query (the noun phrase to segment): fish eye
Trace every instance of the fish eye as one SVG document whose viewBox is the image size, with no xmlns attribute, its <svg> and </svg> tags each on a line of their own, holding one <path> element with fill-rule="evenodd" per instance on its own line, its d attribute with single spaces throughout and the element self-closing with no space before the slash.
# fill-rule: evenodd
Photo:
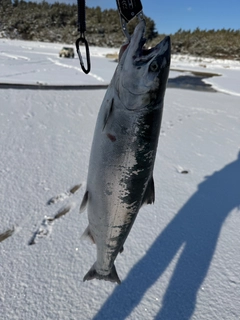
<svg viewBox="0 0 240 320">
<path fill-rule="evenodd" d="M 150 71 L 154 72 L 158 71 L 159 67 L 159 66 L 156 60 L 154 61 L 150 64 L 149 70 L 150 68 Z"/>
</svg>

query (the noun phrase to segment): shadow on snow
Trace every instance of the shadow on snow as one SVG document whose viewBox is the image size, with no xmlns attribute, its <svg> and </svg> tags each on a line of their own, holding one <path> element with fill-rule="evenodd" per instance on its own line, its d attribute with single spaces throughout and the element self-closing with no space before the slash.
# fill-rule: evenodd
<svg viewBox="0 0 240 320">
<path fill-rule="evenodd" d="M 229 213 L 240 204 L 239 192 L 240 188 L 240 153 L 239 151 L 238 159 L 218 171 L 207 177 L 203 182 L 198 185 L 198 189 L 180 210 L 175 217 L 157 238 L 145 255 L 131 270 L 126 278 L 119 287 L 118 285 L 111 295 L 106 301 L 99 312 L 93 319 L 96 320 L 116 319 L 121 320 L 126 318 L 140 302 L 146 292 L 158 279 L 163 273 L 181 247 L 184 246 L 162 301 L 162 306 L 155 318 L 157 320 L 187 320 L 191 318 L 195 308 L 197 293 L 208 271 L 216 246 L 221 228 Z"/>
</svg>

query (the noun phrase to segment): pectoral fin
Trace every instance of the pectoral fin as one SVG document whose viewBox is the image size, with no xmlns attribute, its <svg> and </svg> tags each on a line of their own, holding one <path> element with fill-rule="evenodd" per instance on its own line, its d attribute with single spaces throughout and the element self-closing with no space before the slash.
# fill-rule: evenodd
<svg viewBox="0 0 240 320">
<path fill-rule="evenodd" d="M 108 105 L 104 119 L 103 130 L 102 128 L 103 132 L 105 128 L 108 121 L 113 110 L 114 99 L 112 99 L 109 103 L 109 105 Z"/>
<path fill-rule="evenodd" d="M 143 195 L 142 205 L 145 204 L 152 204 L 155 200 L 155 194 L 154 181 L 152 176 L 149 181 L 146 189 L 145 192 L 144 197 Z"/>
<path fill-rule="evenodd" d="M 79 212 L 82 213 L 86 208 L 88 201 L 88 195 L 89 195 L 88 191 L 86 191 L 83 198 L 82 203 L 81 203 Z"/>
</svg>

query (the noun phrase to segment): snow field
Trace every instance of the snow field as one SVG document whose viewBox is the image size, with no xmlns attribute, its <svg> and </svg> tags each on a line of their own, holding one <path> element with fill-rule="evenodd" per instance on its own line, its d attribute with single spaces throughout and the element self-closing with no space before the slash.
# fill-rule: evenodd
<svg viewBox="0 0 240 320">
<path fill-rule="evenodd" d="M 81 242 L 80 238 L 87 225 L 87 213 L 79 214 L 79 207 L 83 196 L 93 132 L 97 115 L 105 90 L 42 91 L 34 90 L 0 89 L 0 188 L 1 214 L 0 235 L 7 230 L 15 230 L 11 236 L 0 243 L 0 300 L 1 320 L 24 319 L 96 320 L 149 319 L 174 320 L 219 320 L 238 320 L 240 313 L 240 282 L 239 278 L 240 268 L 239 240 L 240 217 L 239 213 L 240 155 L 239 96 L 232 94 L 212 93 L 173 89 L 166 90 L 165 106 L 154 174 L 156 193 L 156 204 L 145 206 L 141 209 L 128 238 L 123 253 L 116 259 L 116 267 L 122 282 L 120 286 L 101 281 L 82 282 L 83 277 L 96 259 L 96 248 L 87 242 Z M 3 51 L 0 41 L 0 79 L 31 83 L 38 81 L 49 83 L 65 81 L 69 84 L 73 81 L 103 83 L 95 77 L 74 76 L 78 60 L 61 60 L 55 56 L 59 46 L 34 43 L 23 52 L 15 52 L 15 42 L 5 41 L 6 46 Z M 116 65 L 102 57 L 96 57 L 96 68 L 91 71 L 107 83 Z M 229 75 L 229 83 L 224 82 L 223 88 L 237 94 L 235 78 Z M 75 68 L 64 68 L 53 63 L 45 72 L 41 66 L 52 62 L 48 58 L 71 65 Z M 35 50 L 48 53 L 41 64 L 38 54 L 30 54 Z M 186 69 L 187 62 L 178 63 L 177 68 Z M 28 70 L 23 63 L 32 63 Z M 238 69 L 232 66 L 231 70 L 239 74 Z M 18 59 L 5 56 L 10 55 L 17 55 Z M 217 65 L 211 72 L 219 72 Z M 19 75 L 12 75 L 18 69 Z"/>
</svg>

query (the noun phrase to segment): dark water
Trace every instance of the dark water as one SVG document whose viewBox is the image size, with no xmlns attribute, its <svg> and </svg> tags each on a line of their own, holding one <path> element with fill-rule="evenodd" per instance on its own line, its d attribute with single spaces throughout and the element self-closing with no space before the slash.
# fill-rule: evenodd
<svg viewBox="0 0 240 320">
<path fill-rule="evenodd" d="M 203 78 L 204 79 L 210 78 L 214 76 L 219 76 L 219 74 L 211 73 L 196 72 L 194 71 L 191 72 L 191 75 L 187 74 L 186 76 L 185 71 L 184 71 L 176 69 L 172 69 L 172 71 L 176 71 L 181 72 L 184 74 L 175 78 L 170 78 L 168 81 L 168 88 L 175 88 L 193 90 L 202 91 L 213 92 L 217 92 L 217 90 L 213 89 L 211 85 L 212 84 L 207 84 L 203 82 Z"/>
<path fill-rule="evenodd" d="M 219 76 L 218 74 L 208 73 L 195 72 L 191 72 L 191 75 L 185 73 L 181 70 L 174 69 L 173 71 L 179 71 L 183 73 L 183 75 L 179 76 L 175 78 L 169 78 L 167 87 L 170 88 L 184 89 L 200 91 L 217 92 L 217 90 L 213 89 L 211 85 L 203 82 L 203 79 L 210 78 L 214 76 Z M 94 90 L 107 89 L 108 85 L 109 84 L 97 85 L 53 85 L 31 84 L 24 84 L 4 83 L 0 83 L 0 89 L 19 89 L 42 90 Z"/>
<path fill-rule="evenodd" d="M 214 90 L 210 84 L 203 83 L 203 79 L 207 77 L 194 76 L 186 75 L 182 75 L 184 76 L 179 76 L 175 78 L 170 78 L 168 81 L 168 88 L 173 88 L 184 89 L 200 91 L 214 92 L 218 92 L 215 89 Z"/>
</svg>

